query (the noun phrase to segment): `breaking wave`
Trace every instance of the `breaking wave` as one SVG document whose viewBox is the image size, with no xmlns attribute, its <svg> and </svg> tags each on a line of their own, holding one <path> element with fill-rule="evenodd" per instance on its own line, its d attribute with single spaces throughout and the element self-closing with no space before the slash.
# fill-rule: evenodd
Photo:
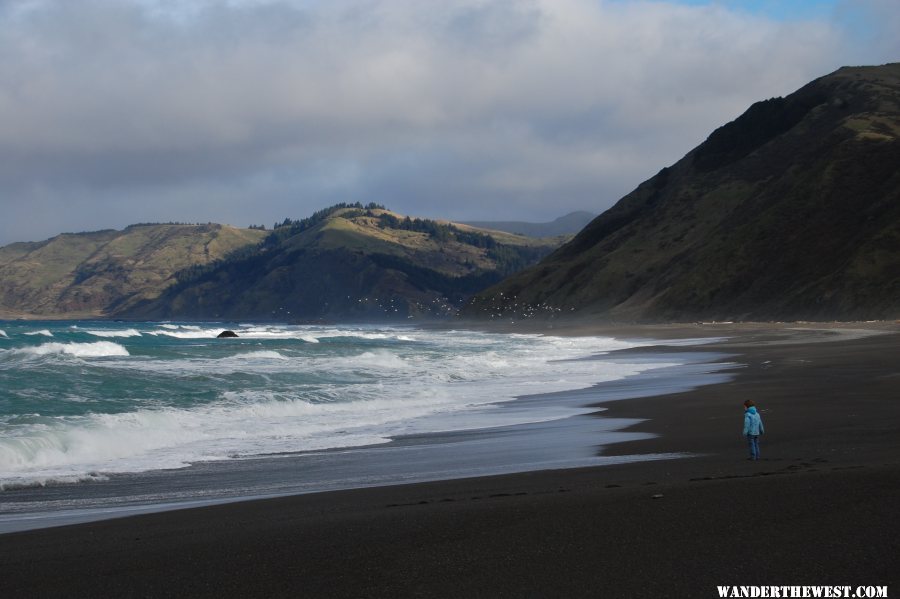
<svg viewBox="0 0 900 599">
<path fill-rule="evenodd" d="M 69 355 L 81 358 L 90 357 L 129 356 L 128 350 L 123 346 L 113 342 L 100 341 L 92 343 L 47 343 L 37 346 L 20 348 L 14 351 L 19 353 L 38 356 L 44 356 L 54 354 L 62 354 Z"/>
<path fill-rule="evenodd" d="M 141 333 L 135 329 L 120 330 L 85 330 L 84 333 L 97 337 L 108 338 L 121 338 L 140 337 Z"/>
</svg>

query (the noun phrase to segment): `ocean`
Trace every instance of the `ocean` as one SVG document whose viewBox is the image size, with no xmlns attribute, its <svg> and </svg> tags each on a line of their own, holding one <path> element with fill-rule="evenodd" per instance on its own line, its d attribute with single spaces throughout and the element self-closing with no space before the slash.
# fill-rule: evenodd
<svg viewBox="0 0 900 599">
<path fill-rule="evenodd" d="M 596 418 L 589 403 L 682 390 L 727 379 L 721 355 L 698 347 L 711 340 L 667 341 L 499 333 L 404 326 L 154 322 L 141 323 L 0 321 L 0 532 L 185 506 L 258 497 L 434 479 L 600 464 L 635 459 L 669 459 L 678 455 L 602 457 L 602 445 L 642 435 L 621 430 L 635 421 Z M 676 343 L 694 347 L 681 352 L 616 356 L 616 350 Z M 225 329 L 236 331 L 237 338 L 215 338 Z"/>
</svg>

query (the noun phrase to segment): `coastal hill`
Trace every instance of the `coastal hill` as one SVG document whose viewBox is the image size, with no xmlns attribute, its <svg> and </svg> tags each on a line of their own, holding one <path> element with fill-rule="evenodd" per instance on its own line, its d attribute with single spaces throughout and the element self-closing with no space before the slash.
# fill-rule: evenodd
<svg viewBox="0 0 900 599">
<path fill-rule="evenodd" d="M 72 318 L 101 317 L 126 308 L 133 303 L 154 298 L 166 287 L 175 282 L 175 273 L 192 265 L 213 262 L 242 247 L 258 243 L 265 235 L 264 231 L 237 228 L 224 225 L 144 224 L 130 226 L 123 230 L 107 230 L 84 233 L 66 233 L 41 242 L 14 243 L 0 248 L 0 318 Z"/>
<path fill-rule="evenodd" d="M 466 221 L 462 224 L 480 228 L 508 232 L 535 238 L 550 237 L 562 235 L 573 235 L 579 232 L 592 220 L 597 216 L 593 213 L 584 211 L 575 211 L 549 222 L 539 223 L 516 221 Z"/>
<path fill-rule="evenodd" d="M 231 318 L 300 321 L 362 319 L 379 320 L 450 316 L 472 295 L 548 255 L 570 237 L 536 239 L 498 231 L 489 231 L 461 224 L 402 216 L 377 205 L 339 205 L 318 212 L 306 219 L 281 223 L 259 244 L 231 254 L 227 259 L 179 272 L 177 282 L 158 297 L 130 305 L 115 314 L 124 318 Z"/>
<path fill-rule="evenodd" d="M 755 103 L 742 116 L 714 131 L 705 141 L 672 166 L 662 170 L 595 219 L 571 241 L 538 264 L 479 294 L 463 312 L 470 316 L 522 316 L 565 313 L 617 321 L 890 319 L 900 317 L 900 63 L 874 67 L 846 67 L 812 82 L 792 94 Z"/>
</svg>

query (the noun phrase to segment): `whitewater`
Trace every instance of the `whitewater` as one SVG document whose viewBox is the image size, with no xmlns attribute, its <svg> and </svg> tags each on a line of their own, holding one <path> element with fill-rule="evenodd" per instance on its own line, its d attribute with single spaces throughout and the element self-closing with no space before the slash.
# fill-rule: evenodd
<svg viewBox="0 0 900 599">
<path fill-rule="evenodd" d="M 533 428 L 593 412 L 584 400 L 516 401 L 533 395 L 548 398 L 609 382 L 636 379 L 686 366 L 685 358 L 602 359 L 611 352 L 657 342 L 594 337 L 564 337 L 391 326 L 338 326 L 220 323 L 9 322 L 1 323 L 0 348 L 0 501 L 26 489 L 54 488 L 54 499 L 78 496 L 85 485 L 100 484 L 183 471 L 232 471 L 290 456 L 308 465 L 325 456 L 362 456 L 343 474 L 340 481 L 306 479 L 304 490 L 466 474 L 591 463 L 603 438 L 592 440 L 576 460 L 570 455 L 527 457 L 524 449 L 496 449 L 493 470 L 489 453 L 421 463 L 415 475 L 392 456 L 399 440 Z M 254 494 L 254 482 L 212 494 Z M 396 463 L 377 481 L 371 473 L 393 459 Z M 434 451 L 448 445 L 443 441 L 417 450 L 421 456 Z M 186 497 L 172 488 L 158 492 L 158 497 Z M 228 328 L 239 336 L 220 340 L 216 335 Z M 282 488 L 274 474 L 261 486 Z M 42 501 L 40 496 L 28 496 L 29 510 Z M 625 422 L 602 428 L 609 436 Z M 453 450 L 464 456 L 467 445 L 458 442 Z M 209 488 L 190 496 L 209 495 Z"/>
</svg>

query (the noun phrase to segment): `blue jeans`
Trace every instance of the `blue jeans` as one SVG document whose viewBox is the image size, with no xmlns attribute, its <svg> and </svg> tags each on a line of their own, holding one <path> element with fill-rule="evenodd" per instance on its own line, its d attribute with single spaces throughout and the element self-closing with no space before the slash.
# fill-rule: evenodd
<svg viewBox="0 0 900 599">
<path fill-rule="evenodd" d="M 750 454 L 750 458 L 754 460 L 758 460 L 760 456 L 759 446 L 758 441 L 758 435 L 749 435 L 748 433 L 747 437 Z"/>
</svg>

